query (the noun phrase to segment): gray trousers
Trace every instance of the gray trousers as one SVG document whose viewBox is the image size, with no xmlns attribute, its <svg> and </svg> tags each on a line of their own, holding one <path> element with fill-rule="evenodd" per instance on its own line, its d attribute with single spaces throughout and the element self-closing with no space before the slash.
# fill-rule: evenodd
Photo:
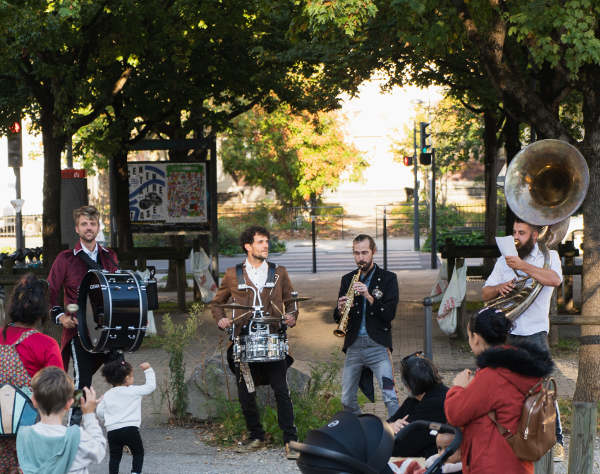
<svg viewBox="0 0 600 474">
<path fill-rule="evenodd" d="M 380 386 L 382 393 L 382 397 L 390 417 L 399 409 L 398 397 L 395 388 L 392 362 L 390 352 L 388 348 L 375 342 L 368 336 L 360 337 L 347 349 L 342 378 L 342 395 L 341 399 L 344 410 L 358 415 L 362 413 L 357 401 L 358 386 L 363 368 L 367 367 L 371 369 Z"/>
</svg>

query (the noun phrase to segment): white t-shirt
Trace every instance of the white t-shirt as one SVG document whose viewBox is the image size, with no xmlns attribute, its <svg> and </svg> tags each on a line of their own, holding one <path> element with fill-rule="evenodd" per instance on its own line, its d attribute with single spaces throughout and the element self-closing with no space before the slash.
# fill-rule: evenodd
<svg viewBox="0 0 600 474">
<path fill-rule="evenodd" d="M 553 287 L 544 286 L 532 304 L 515 320 L 516 326 L 512 333 L 514 335 L 528 336 L 542 331 L 549 332 L 549 309 L 551 297 L 554 289 Z M 515 273 L 506 263 L 505 259 L 503 256 L 498 259 L 490 276 L 483 287 L 492 286 L 511 281 L 515 278 Z M 544 258 L 543 254 L 539 249 L 536 242 L 532 252 L 522 260 L 537 267 L 542 268 L 544 264 Z M 556 251 L 550 249 L 551 261 L 550 269 L 554 271 L 562 281 L 562 269 L 560 257 Z M 524 272 L 518 271 L 519 275 L 524 276 Z M 531 279 L 527 281 L 528 285 L 532 283 Z"/>
<path fill-rule="evenodd" d="M 99 418 L 103 420 L 107 430 L 110 431 L 126 427 L 139 427 L 141 424 L 141 405 L 142 397 L 151 393 L 156 389 L 156 382 L 155 373 L 152 368 L 144 370 L 146 381 L 145 385 L 135 385 L 114 387 L 104 394 L 103 399 L 97 407 L 96 412 Z"/>
</svg>

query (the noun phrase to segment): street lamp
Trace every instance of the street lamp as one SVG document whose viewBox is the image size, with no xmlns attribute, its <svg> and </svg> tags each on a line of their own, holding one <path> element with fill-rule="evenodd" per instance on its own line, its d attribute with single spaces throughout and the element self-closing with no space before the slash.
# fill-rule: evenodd
<svg viewBox="0 0 600 474">
<path fill-rule="evenodd" d="M 416 251 L 420 250 L 420 240 L 419 217 L 418 202 L 419 198 L 418 185 L 418 176 L 417 165 L 418 157 L 417 152 L 416 129 L 416 120 L 414 123 L 413 135 L 414 155 L 413 154 L 414 190 L 413 194 L 414 212 L 413 230 L 414 238 L 414 250 Z M 420 99 L 414 99 L 409 102 L 416 106 L 425 103 Z"/>
</svg>

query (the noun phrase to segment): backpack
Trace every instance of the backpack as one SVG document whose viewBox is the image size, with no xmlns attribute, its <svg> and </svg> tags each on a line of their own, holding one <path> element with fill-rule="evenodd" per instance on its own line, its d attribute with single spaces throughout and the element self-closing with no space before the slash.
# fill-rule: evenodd
<svg viewBox="0 0 600 474">
<path fill-rule="evenodd" d="M 487 414 L 497 426 L 501 434 L 506 440 L 519 460 L 537 462 L 556 445 L 556 422 L 557 412 L 556 408 L 557 388 L 554 378 L 542 380 L 532 387 L 525 396 L 522 412 L 515 434 L 496 422 L 496 412 L 492 411 Z M 548 387 L 552 382 L 553 390 Z"/>
<path fill-rule="evenodd" d="M 38 331 L 32 330 L 23 334 L 13 345 L 0 345 L 0 439 L 14 439 L 21 427 L 34 425 L 38 413 L 26 391 L 31 393 L 30 378 L 15 347 L 29 336 Z"/>
</svg>

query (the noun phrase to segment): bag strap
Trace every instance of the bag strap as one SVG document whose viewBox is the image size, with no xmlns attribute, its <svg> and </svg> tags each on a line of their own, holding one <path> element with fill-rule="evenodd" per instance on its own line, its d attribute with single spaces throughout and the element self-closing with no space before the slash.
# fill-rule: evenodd
<svg viewBox="0 0 600 474">
<path fill-rule="evenodd" d="M 236 273 L 238 284 L 238 289 L 245 289 L 246 287 L 246 283 L 243 274 L 243 269 L 244 263 L 240 263 L 236 265 Z"/>
<path fill-rule="evenodd" d="M 487 413 L 487 414 L 492 421 L 496 424 L 500 433 L 505 439 L 514 436 L 512 432 L 497 422 L 496 417 L 496 411 L 494 410 Z"/>
<path fill-rule="evenodd" d="M 101 270 L 102 266 L 90 258 L 88 254 L 83 250 L 82 250 L 77 253 L 78 257 L 82 260 L 91 268 L 95 270 Z"/>
<path fill-rule="evenodd" d="M 34 329 L 31 330 L 26 332 L 22 334 L 18 340 L 16 342 L 11 345 L 16 346 L 21 343 L 28 337 L 33 334 L 37 333 L 38 331 Z"/>
<path fill-rule="evenodd" d="M 273 288 L 275 285 L 275 274 L 277 265 L 276 264 L 271 262 L 267 262 L 268 264 L 268 273 L 266 282 L 264 286 L 264 288 Z"/>
</svg>

